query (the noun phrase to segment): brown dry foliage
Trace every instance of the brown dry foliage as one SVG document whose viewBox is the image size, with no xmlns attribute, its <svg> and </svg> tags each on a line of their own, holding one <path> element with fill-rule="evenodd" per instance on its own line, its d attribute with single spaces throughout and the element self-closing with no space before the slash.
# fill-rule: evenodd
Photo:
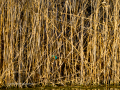
<svg viewBox="0 0 120 90">
<path fill-rule="evenodd" d="M 65 86 L 68 82 L 72 82 L 72 84 L 83 85 L 96 84 L 100 85 L 101 84 L 115 84 L 120 82 L 120 21 L 120 1 L 118 0 L 67 0 L 8 0 L 0 0 L 0 61 L 0 82 L 4 85 L 11 85 L 11 83 L 21 86 L 28 83 L 42 83 L 45 85 L 52 82 L 54 84 L 59 83 L 63 83 Z M 56 55 L 58 57 L 57 61 L 52 58 L 52 55 Z"/>
</svg>

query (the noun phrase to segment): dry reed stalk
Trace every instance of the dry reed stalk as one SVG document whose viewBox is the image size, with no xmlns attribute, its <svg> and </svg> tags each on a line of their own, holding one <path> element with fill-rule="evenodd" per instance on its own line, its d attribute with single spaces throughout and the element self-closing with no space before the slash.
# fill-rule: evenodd
<svg viewBox="0 0 120 90">
<path fill-rule="evenodd" d="M 15 49 L 14 44 L 15 42 L 14 41 L 13 28 L 14 30 L 13 26 L 14 28 L 14 22 L 13 24 L 14 20 L 14 17 L 12 17 L 13 16 L 16 16 L 14 15 L 16 14 L 11 12 L 11 22 L 10 21 L 11 25 L 11 41 L 10 39 L 11 45 L 11 59 L 12 67 L 11 74 L 12 78 L 11 76 L 12 80 L 11 82 L 12 84 L 15 80 L 13 79 L 15 78 L 14 71 L 14 64 L 13 60 L 14 56 L 14 47 Z M 15 3 L 12 3 L 12 1 L 10 2 L 11 6 L 11 10 L 12 10 L 12 7 L 13 9 Z M 12 4 L 13 4 L 13 5 L 12 6 Z"/>
<path fill-rule="evenodd" d="M 46 76 L 47 80 L 48 78 L 47 83 L 49 79 L 49 73 L 50 75 L 49 71 L 50 73 L 49 67 L 50 63 L 49 59 L 49 55 L 48 42 L 49 38 L 48 33 L 49 32 L 48 29 L 48 22 L 49 24 L 48 19 L 48 10 L 49 4 L 49 0 L 47 0 L 47 5 L 46 18 L 46 28 L 47 40 L 47 48 L 46 46 L 47 50 L 47 78 Z"/>
<path fill-rule="evenodd" d="M 81 57 L 81 77 L 80 75 L 81 79 L 80 84 L 82 85 L 84 82 L 83 69 L 83 62 L 84 58 L 82 57 L 84 57 L 83 48 L 83 33 L 84 21 L 84 11 L 83 13 L 84 4 L 82 2 L 82 6 L 81 10 L 82 8 L 81 12 L 82 10 L 81 14 L 82 12 L 81 19 L 81 32 L 80 36 L 81 34 L 80 39 L 81 37 L 80 45 Z"/>
<path fill-rule="evenodd" d="M 108 10 L 109 6 L 107 6 L 105 7 L 106 13 L 106 18 L 105 31 L 105 35 L 106 39 L 105 39 L 106 41 L 108 37 L 107 30 L 108 32 L 108 25 L 107 27 L 108 23 Z M 109 76 L 108 67 L 105 68 L 107 68 L 106 71 L 106 86 L 107 84 L 109 80 L 108 81 Z M 108 54 L 107 49 L 105 49 L 106 51 L 106 62 L 110 62 L 108 61 L 109 59 L 107 58 L 108 56 Z M 108 44 L 107 40 L 106 43 L 104 44 L 108 45 Z M 107 77 L 107 75 L 108 75 L 108 76 Z"/>
<path fill-rule="evenodd" d="M 3 65 L 2 58 L 2 30 L 3 24 L 3 20 L 2 11 L 3 13 L 2 9 L 2 5 L 3 1 L 0 1 L 0 7 L 1 5 L 0 12 L 0 21 L 1 19 L 0 23 L 1 27 L 0 28 L 0 76 L 2 74 L 1 69 L 2 71 L 2 65 L 3 67 L 2 63 Z M 0 82 L 2 82 L 1 79 Z"/>
<path fill-rule="evenodd" d="M 67 6 L 68 2 L 67 4 L 68 1 L 65 1 L 65 15 L 64 22 L 67 22 L 67 8 L 68 10 Z M 64 42 L 66 46 L 64 46 L 64 52 L 63 50 L 64 54 L 64 58 L 63 56 L 64 59 L 67 54 L 67 43 L 68 45 L 67 41 L 65 42 Z M 66 64 L 65 62 L 64 71 L 65 72 L 63 72 L 66 77 L 65 78 L 65 82 L 67 82 L 67 77 L 66 79 L 67 75 Z M 63 32 L 65 33 L 65 37 L 66 35 L 67 29 L 66 31 L 67 27 L 67 25 L 65 23 L 65 31 L 63 28 L 64 31 Z M 63 35 L 64 37 L 64 34 Z"/>
</svg>

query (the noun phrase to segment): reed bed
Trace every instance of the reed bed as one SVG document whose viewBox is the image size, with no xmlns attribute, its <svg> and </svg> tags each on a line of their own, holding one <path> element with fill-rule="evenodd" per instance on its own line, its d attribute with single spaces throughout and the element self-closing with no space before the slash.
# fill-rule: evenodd
<svg viewBox="0 0 120 90">
<path fill-rule="evenodd" d="M 17 86 L 22 87 L 23 85 L 27 86 L 29 84 L 40 84 L 44 86 L 49 85 L 99 85 L 106 84 L 104 85 L 116 84 L 120 84 L 120 0 L 0 0 L 0 86 Z M 57 56 L 56 60 L 52 55 Z"/>
</svg>

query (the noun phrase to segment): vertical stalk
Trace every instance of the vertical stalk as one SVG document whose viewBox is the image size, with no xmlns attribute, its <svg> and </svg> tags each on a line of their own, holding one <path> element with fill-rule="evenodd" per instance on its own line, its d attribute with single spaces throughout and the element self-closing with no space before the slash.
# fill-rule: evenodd
<svg viewBox="0 0 120 90">
<path fill-rule="evenodd" d="M 92 60 L 93 59 L 92 56 L 92 26 L 93 28 L 92 20 L 93 16 L 92 18 L 93 15 L 91 13 L 90 20 L 90 63 L 92 63 Z M 93 0 L 91 0 L 91 12 L 93 12 L 92 8 L 93 6 Z M 91 82 L 92 80 L 92 64 L 91 65 L 91 71 L 90 69 L 91 77 Z"/>
<path fill-rule="evenodd" d="M 116 63 L 117 57 L 117 51 L 118 47 L 117 42 L 117 36 L 118 36 L 117 32 L 118 28 L 118 24 L 117 21 L 119 16 L 117 15 L 120 15 L 116 12 L 119 12 L 117 8 L 118 0 L 116 0 L 114 8 L 114 41 L 113 45 L 114 59 L 114 70 L 115 72 L 114 83 L 117 83 L 117 74 L 116 76 L 117 72 L 117 67 L 116 69 L 117 61 Z"/>
<path fill-rule="evenodd" d="M 49 38 L 48 33 L 49 35 L 48 30 L 48 10 L 49 4 L 49 0 L 47 0 L 47 5 L 46 18 L 46 28 L 47 40 L 47 78 L 49 81 L 49 71 L 50 73 L 49 68 L 50 63 L 49 58 L 49 53 L 48 44 Z M 47 80 L 47 82 L 48 82 L 48 81 Z"/>
<path fill-rule="evenodd" d="M 84 8 L 84 4 L 82 2 L 82 10 L 81 14 L 82 12 L 81 19 L 81 41 L 80 45 L 81 49 L 81 86 L 84 82 L 83 79 L 84 81 L 83 70 L 83 58 L 84 60 L 83 55 L 84 57 L 83 48 L 83 36 L 84 24 L 84 14 L 83 10 Z"/>
<path fill-rule="evenodd" d="M 18 50 L 21 50 L 17 52 L 20 52 L 18 60 L 18 86 L 21 87 L 21 61 L 22 57 L 21 59 L 22 53 L 21 48 L 22 50 L 21 44 L 22 46 L 21 41 L 21 31 L 20 27 L 21 27 L 20 23 L 18 23 L 17 35 L 18 37 L 17 38 L 18 42 L 17 49 Z M 18 20 L 20 20 L 20 8 L 18 9 L 19 11 L 18 17 L 19 15 L 18 19 L 19 18 Z M 20 7 L 19 4 L 18 7 Z M 19 29 L 20 29 L 20 30 L 19 31 Z M 19 48 L 20 49 L 18 49 L 18 48 Z"/>
<path fill-rule="evenodd" d="M 67 9 L 68 5 L 68 0 L 66 0 L 65 5 L 65 12 L 66 10 L 65 15 L 65 23 L 66 21 L 65 25 L 65 29 L 64 32 L 66 37 L 66 35 L 67 29 L 66 31 L 67 27 L 67 24 L 66 26 L 67 20 L 67 15 L 68 7 Z M 67 47 L 68 43 L 66 39 L 66 44 L 64 45 L 66 45 L 64 49 L 64 58 L 66 57 L 67 53 Z M 66 64 L 65 62 L 64 72 L 66 77 L 65 76 L 65 81 L 66 83 L 67 72 L 66 68 Z M 66 48 L 66 49 L 65 50 L 65 48 Z M 66 60 L 67 59 L 65 59 L 65 60 Z"/>
<path fill-rule="evenodd" d="M 107 35 L 108 29 L 108 6 L 105 7 L 106 11 L 106 17 L 105 21 L 106 19 L 105 24 L 105 45 L 107 45 L 107 41 L 108 39 Z M 105 46 L 105 62 L 108 62 L 107 56 L 108 58 L 107 53 L 107 48 Z M 106 76 L 106 84 L 107 86 L 107 81 L 108 81 Z M 106 66 L 105 64 L 104 66 Z M 107 66 L 106 68 L 108 68 Z M 105 82 L 104 81 L 104 83 L 105 83 Z"/>
</svg>

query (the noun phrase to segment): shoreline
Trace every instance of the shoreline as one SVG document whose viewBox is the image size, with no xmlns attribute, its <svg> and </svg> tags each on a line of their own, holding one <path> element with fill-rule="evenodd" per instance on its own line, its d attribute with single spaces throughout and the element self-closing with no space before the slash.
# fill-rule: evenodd
<svg viewBox="0 0 120 90">
<path fill-rule="evenodd" d="M 79 88 L 84 89 L 97 88 L 120 88 L 120 84 L 115 84 L 105 85 L 107 84 L 101 85 L 91 85 L 93 84 L 89 85 L 77 85 L 73 84 L 69 85 L 63 85 L 59 83 L 60 84 L 55 84 L 49 83 L 45 85 L 41 83 L 26 83 L 24 84 L 20 87 L 18 86 L 21 84 L 17 83 L 11 83 L 6 85 L 0 86 L 0 89 L 8 88 Z"/>
</svg>

